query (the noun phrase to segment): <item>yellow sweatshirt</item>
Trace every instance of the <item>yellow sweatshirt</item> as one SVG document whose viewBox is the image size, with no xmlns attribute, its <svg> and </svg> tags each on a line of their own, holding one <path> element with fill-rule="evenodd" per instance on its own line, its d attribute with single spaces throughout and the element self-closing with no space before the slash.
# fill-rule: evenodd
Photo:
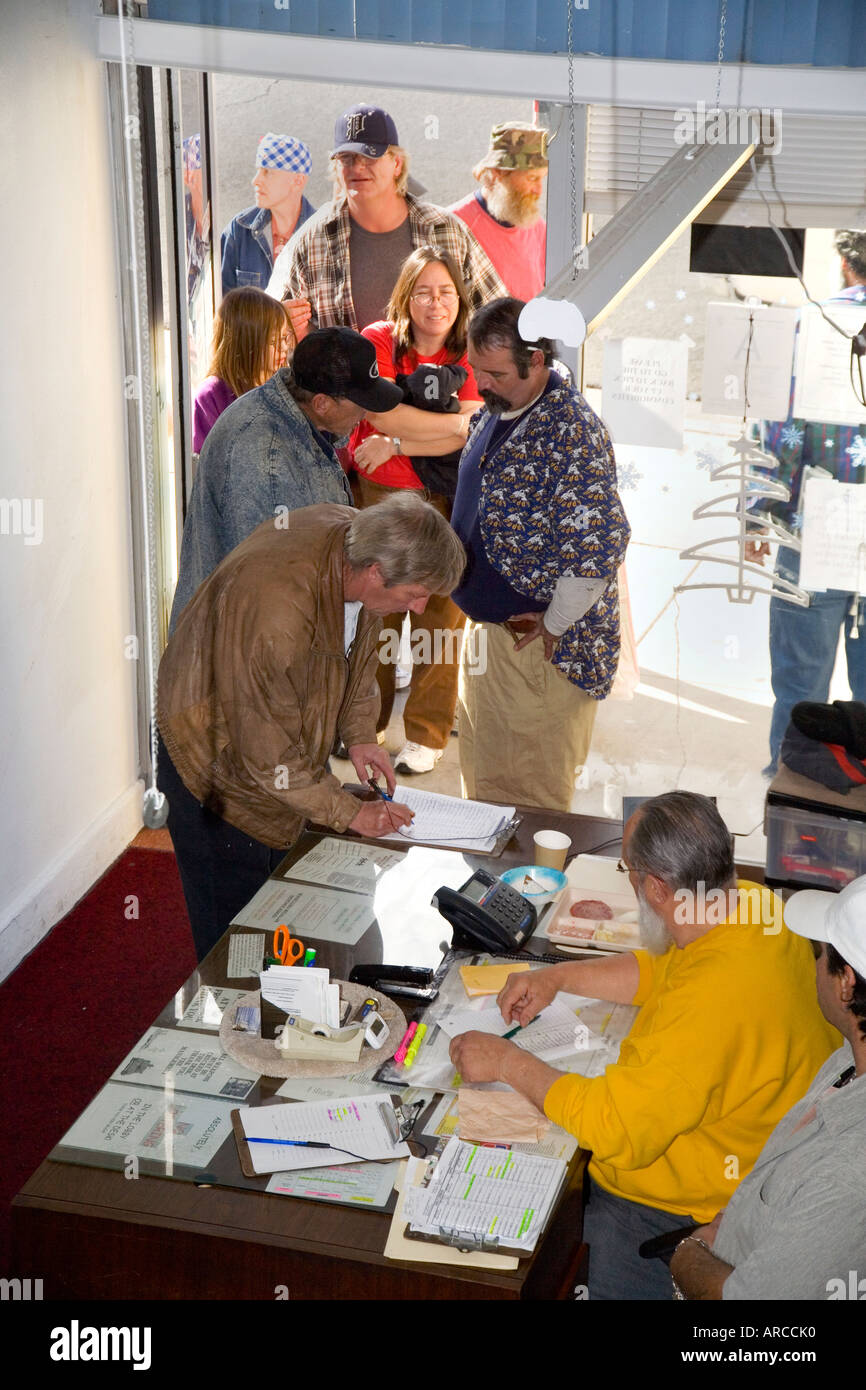
<svg viewBox="0 0 866 1390">
<path fill-rule="evenodd" d="M 588 1170 L 601 1187 L 619 1196 L 706 1223 L 728 1202 L 737 1183 L 749 1172 L 774 1126 L 803 1095 L 822 1064 L 839 1043 L 839 1035 L 824 1019 L 817 1004 L 814 961 L 809 942 L 787 931 L 772 910 L 773 894 L 742 881 L 737 887 L 750 891 L 733 916 L 681 950 L 674 946 L 661 957 L 637 951 L 641 979 L 632 1003 L 641 1007 L 616 1063 L 594 1080 L 566 1074 L 549 1087 L 544 1112 L 593 1152 Z"/>
</svg>

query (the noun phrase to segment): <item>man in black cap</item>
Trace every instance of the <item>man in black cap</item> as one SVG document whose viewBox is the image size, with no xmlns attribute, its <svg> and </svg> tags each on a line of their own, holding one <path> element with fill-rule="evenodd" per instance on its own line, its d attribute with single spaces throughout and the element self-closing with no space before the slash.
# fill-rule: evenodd
<svg viewBox="0 0 866 1390">
<path fill-rule="evenodd" d="M 374 346 L 353 330 L 330 327 L 308 335 L 296 349 L 291 366 L 279 369 L 270 380 L 235 400 L 215 423 L 204 445 L 194 482 L 184 529 L 178 576 L 169 631 L 174 632 L 180 613 L 221 560 L 267 518 L 280 528 L 291 511 L 324 502 L 352 504 L 344 471 L 327 436 L 340 437 L 348 433 L 368 411 L 388 411 L 403 400 L 400 389 L 379 377 Z"/>
<path fill-rule="evenodd" d="M 505 292 L 504 285 L 483 249 L 460 219 L 430 203 L 421 202 L 408 191 L 408 156 L 400 145 L 394 120 L 382 109 L 360 103 L 342 114 L 336 122 L 332 165 L 336 195 L 299 230 L 277 258 L 268 290 L 274 297 L 310 301 L 312 328 L 343 324 L 359 330 L 386 317 L 385 310 L 402 265 L 414 248 L 429 245 L 449 254 L 460 268 L 473 309 Z"/>
</svg>

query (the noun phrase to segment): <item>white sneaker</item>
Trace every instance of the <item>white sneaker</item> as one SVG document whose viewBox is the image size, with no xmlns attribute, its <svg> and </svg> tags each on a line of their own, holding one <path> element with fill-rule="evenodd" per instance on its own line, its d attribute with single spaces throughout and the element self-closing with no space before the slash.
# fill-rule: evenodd
<svg viewBox="0 0 866 1390">
<path fill-rule="evenodd" d="M 437 750 L 408 740 L 395 759 L 394 765 L 397 772 L 421 774 L 432 771 L 443 755 L 444 750 Z"/>
</svg>

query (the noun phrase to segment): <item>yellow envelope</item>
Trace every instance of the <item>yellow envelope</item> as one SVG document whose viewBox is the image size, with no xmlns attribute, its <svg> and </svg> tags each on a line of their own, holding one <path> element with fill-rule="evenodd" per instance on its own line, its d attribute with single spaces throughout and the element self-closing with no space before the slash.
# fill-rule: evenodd
<svg viewBox="0 0 866 1390">
<path fill-rule="evenodd" d="M 460 975 L 468 997 L 496 994 L 503 988 L 509 975 L 529 970 L 532 966 L 527 962 L 506 962 L 499 964 L 477 965 L 465 965 L 460 967 Z"/>
</svg>

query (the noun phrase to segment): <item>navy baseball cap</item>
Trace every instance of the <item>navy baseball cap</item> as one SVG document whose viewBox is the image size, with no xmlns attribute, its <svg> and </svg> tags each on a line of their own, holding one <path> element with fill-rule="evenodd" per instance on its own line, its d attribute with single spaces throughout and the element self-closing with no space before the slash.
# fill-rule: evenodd
<svg viewBox="0 0 866 1390">
<path fill-rule="evenodd" d="M 294 379 L 301 388 L 314 392 L 347 399 L 369 411 L 386 413 L 404 400 L 402 390 L 392 382 L 382 379 L 379 374 L 375 348 L 371 342 L 353 330 L 343 327 L 331 327 L 310 332 L 297 346 L 290 365 Z"/>
<path fill-rule="evenodd" d="M 351 152 L 378 159 L 382 157 L 390 146 L 400 144 L 395 123 L 390 115 L 382 109 L 359 103 L 342 113 L 335 125 L 333 154 Z"/>
</svg>

